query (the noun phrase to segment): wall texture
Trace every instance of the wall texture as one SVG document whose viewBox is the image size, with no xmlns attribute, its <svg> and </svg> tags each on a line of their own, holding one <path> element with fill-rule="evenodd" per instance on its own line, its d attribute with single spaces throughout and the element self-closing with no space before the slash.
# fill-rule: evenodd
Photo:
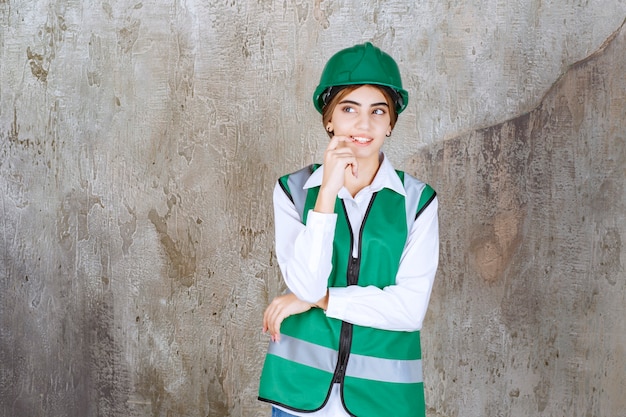
<svg viewBox="0 0 626 417">
<path fill-rule="evenodd" d="M 431 406 L 447 416 L 626 416 L 626 321 L 626 285 L 624 236 L 626 232 L 626 111 L 626 31 L 624 27 L 595 54 L 574 66 L 555 84 L 536 109 L 506 122 L 435 144 L 416 153 L 410 164 L 431 178 L 434 187 L 442 190 L 442 265 L 429 313 L 429 324 L 423 334 L 430 367 L 425 374 Z"/>
<path fill-rule="evenodd" d="M 437 188 L 441 201 L 442 247 L 441 266 L 423 335 L 428 403 L 433 416 L 624 416 L 626 373 L 624 239 L 626 152 L 626 65 L 625 2 L 544 2 L 376 1 L 150 0 L 0 0 L 0 416 L 264 416 L 269 409 L 256 401 L 257 379 L 268 339 L 259 330 L 263 307 L 283 289 L 273 251 L 271 192 L 276 177 L 318 159 L 327 139 L 309 99 L 325 60 L 338 49 L 370 39 L 398 59 L 412 99 L 386 149 L 396 166 L 417 174 Z"/>
</svg>

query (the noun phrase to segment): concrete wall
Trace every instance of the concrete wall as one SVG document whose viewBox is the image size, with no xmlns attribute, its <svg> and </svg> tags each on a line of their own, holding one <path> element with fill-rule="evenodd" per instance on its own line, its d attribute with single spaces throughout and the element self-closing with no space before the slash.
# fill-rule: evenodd
<svg viewBox="0 0 626 417">
<path fill-rule="evenodd" d="M 327 139 L 309 99 L 325 60 L 338 49 L 370 39 L 398 59 L 412 99 L 386 149 L 396 166 L 430 181 L 441 197 L 442 251 L 441 266 L 423 334 L 427 396 L 431 414 L 445 416 L 626 416 L 622 387 L 626 385 L 624 253 L 626 92 L 625 2 L 621 1 L 500 2 L 410 1 L 153 1 L 0 0 L 0 416 L 263 416 L 269 409 L 256 401 L 257 380 L 267 342 L 259 327 L 266 302 L 283 289 L 273 251 L 272 187 L 277 176 L 319 159 Z"/>
<path fill-rule="evenodd" d="M 625 250 L 623 240 L 626 230 L 626 84 L 626 27 L 622 27 L 615 37 L 590 58 L 573 66 L 552 88 L 536 109 L 506 122 L 435 144 L 417 152 L 410 164 L 431 178 L 434 187 L 442 190 L 442 263 L 424 335 L 427 360 L 426 382 L 431 406 L 446 416 L 626 416 L 626 320 Z"/>
</svg>

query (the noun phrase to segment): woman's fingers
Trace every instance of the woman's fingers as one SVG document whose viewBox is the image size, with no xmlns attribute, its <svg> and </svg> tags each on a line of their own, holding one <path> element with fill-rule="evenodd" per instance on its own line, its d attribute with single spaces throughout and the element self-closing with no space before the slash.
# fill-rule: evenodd
<svg viewBox="0 0 626 417">
<path fill-rule="evenodd" d="M 277 341 L 279 337 L 280 330 L 280 326 L 284 317 L 280 318 L 284 310 L 284 305 L 283 301 L 285 296 L 281 296 L 275 298 L 266 309 L 264 313 L 263 322 L 263 328 L 264 332 L 269 332 L 271 337 L 273 341 Z"/>
<path fill-rule="evenodd" d="M 280 332 L 280 326 L 282 322 L 284 313 L 284 306 L 280 301 L 280 299 L 272 303 L 269 313 L 268 318 L 268 327 L 270 334 L 273 338 L 277 339 Z"/>
<path fill-rule="evenodd" d="M 274 338 L 274 336 L 277 332 L 276 328 L 280 329 L 280 322 L 277 327 L 276 322 L 276 318 L 279 313 L 280 308 L 279 299 L 281 297 L 277 297 L 270 304 L 266 309 L 264 313 L 263 322 L 263 328 L 264 332 L 270 331 L 269 332 L 272 337 L 272 341 Z"/>
<path fill-rule="evenodd" d="M 333 136 L 329 142 L 325 151 L 334 150 L 338 147 L 339 141 L 339 137 L 337 136 Z"/>
<path fill-rule="evenodd" d="M 279 341 L 280 337 L 280 327 L 284 319 L 294 314 L 298 314 L 307 311 L 312 308 L 311 304 L 300 300 L 293 294 L 287 294 L 275 298 L 265 310 L 263 320 L 263 331 L 265 332 L 269 331 L 271 337 L 273 341 Z"/>
<path fill-rule="evenodd" d="M 327 147 L 327 150 L 334 150 L 338 148 L 341 141 L 342 142 L 347 142 L 351 141 L 349 137 L 345 136 L 333 136 L 330 141 Z"/>
<path fill-rule="evenodd" d="M 354 162 L 350 163 L 347 167 L 348 169 L 348 166 L 351 170 L 352 175 L 356 178 L 358 178 L 358 164 L 356 160 L 356 158 L 354 158 Z"/>
<path fill-rule="evenodd" d="M 334 136 L 329 143 L 324 156 L 324 176 L 322 186 L 336 194 L 344 184 L 345 180 L 345 170 L 349 168 L 354 177 L 358 177 L 358 163 L 353 151 L 350 147 L 340 145 L 345 142 L 351 142 L 350 138 L 346 136 Z"/>
</svg>

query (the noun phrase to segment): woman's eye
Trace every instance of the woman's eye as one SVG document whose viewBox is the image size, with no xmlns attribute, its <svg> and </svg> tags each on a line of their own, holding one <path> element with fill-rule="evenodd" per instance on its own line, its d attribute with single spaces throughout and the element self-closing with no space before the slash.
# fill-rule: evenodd
<svg viewBox="0 0 626 417">
<path fill-rule="evenodd" d="M 343 108 L 343 111 L 348 113 L 352 113 L 356 111 L 355 110 L 354 108 L 350 106 L 347 106 Z"/>
<path fill-rule="evenodd" d="M 385 114 L 385 110 L 383 109 L 375 109 L 373 112 L 373 114 L 379 115 L 383 115 Z"/>
</svg>

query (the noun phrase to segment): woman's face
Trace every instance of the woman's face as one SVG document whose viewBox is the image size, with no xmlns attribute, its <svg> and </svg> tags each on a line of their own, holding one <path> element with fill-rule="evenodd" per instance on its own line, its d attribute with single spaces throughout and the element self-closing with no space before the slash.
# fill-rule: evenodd
<svg viewBox="0 0 626 417">
<path fill-rule="evenodd" d="M 339 101 L 333 110 L 331 118 L 326 127 L 333 131 L 335 136 L 344 136 L 350 140 L 340 143 L 351 148 L 357 158 L 377 158 L 380 150 L 387 136 L 391 131 L 391 121 L 389 104 L 380 89 L 369 85 L 364 85 L 349 93 Z"/>
</svg>

